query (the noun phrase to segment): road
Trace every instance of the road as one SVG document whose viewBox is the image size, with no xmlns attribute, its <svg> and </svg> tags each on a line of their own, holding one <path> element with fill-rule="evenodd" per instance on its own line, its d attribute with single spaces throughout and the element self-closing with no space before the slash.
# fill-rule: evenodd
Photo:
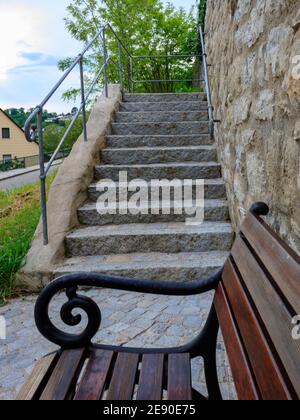
<svg viewBox="0 0 300 420">
<path fill-rule="evenodd" d="M 9 178 L 1 180 L 0 178 L 0 191 L 7 191 L 33 183 L 37 182 L 39 179 L 39 169 L 36 169 L 29 172 L 25 173 L 18 174 Z M 52 167 L 49 172 L 50 174 L 53 170 L 57 170 L 60 164 L 57 164 Z"/>
</svg>

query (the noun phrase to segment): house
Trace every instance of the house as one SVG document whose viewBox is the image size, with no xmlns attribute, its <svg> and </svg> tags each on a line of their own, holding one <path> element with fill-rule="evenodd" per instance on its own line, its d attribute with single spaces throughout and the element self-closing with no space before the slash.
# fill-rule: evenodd
<svg viewBox="0 0 300 420">
<path fill-rule="evenodd" d="M 0 160 L 7 161 L 16 158 L 32 157 L 36 157 L 39 153 L 37 144 L 33 142 L 33 143 L 27 141 L 25 135 L 24 131 L 13 121 L 9 115 L 7 115 L 0 107 Z"/>
</svg>

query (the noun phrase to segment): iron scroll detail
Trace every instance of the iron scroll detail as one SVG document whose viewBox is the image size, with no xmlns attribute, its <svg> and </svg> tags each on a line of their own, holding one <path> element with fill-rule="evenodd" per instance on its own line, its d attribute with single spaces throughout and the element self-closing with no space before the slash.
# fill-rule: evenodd
<svg viewBox="0 0 300 420">
<path fill-rule="evenodd" d="M 35 319 L 36 325 L 40 333 L 48 340 L 64 349 L 70 349 L 86 347 L 91 344 L 91 341 L 98 331 L 101 324 L 101 312 L 98 306 L 91 298 L 78 294 L 78 287 L 101 288 L 106 288 L 142 293 L 149 293 L 159 295 L 165 295 L 182 296 L 195 295 L 208 292 L 216 288 L 221 278 L 221 271 L 207 279 L 198 280 L 190 282 L 171 282 L 153 281 L 109 276 L 93 273 L 81 273 L 66 275 L 50 283 L 42 292 L 37 300 L 35 308 Z M 87 324 L 84 330 L 78 334 L 71 334 L 58 329 L 53 323 L 49 316 L 50 304 L 53 298 L 61 292 L 65 292 L 68 300 L 63 305 L 60 311 L 60 317 L 64 324 L 72 327 L 81 325 L 82 319 L 82 315 L 73 313 L 76 310 L 81 310 L 87 315 Z"/>
<path fill-rule="evenodd" d="M 172 296 L 189 296 L 202 294 L 216 289 L 222 279 L 223 267 L 219 272 L 207 278 L 190 281 L 170 282 L 155 280 L 147 280 L 110 276 L 102 274 L 90 273 L 79 273 L 66 275 L 57 279 L 48 285 L 42 292 L 37 300 L 35 308 L 35 319 L 36 325 L 41 334 L 48 340 L 64 349 L 82 348 L 90 345 L 93 338 L 97 333 L 100 327 L 102 315 L 98 305 L 89 297 L 78 294 L 78 288 L 81 287 L 110 289 L 149 294 Z M 81 310 L 87 315 L 87 324 L 81 333 L 75 334 L 70 334 L 59 329 L 54 325 L 49 316 L 49 307 L 53 297 L 64 290 L 68 301 L 61 307 L 60 314 L 61 320 L 68 326 L 74 327 L 80 325 L 83 317 L 79 314 L 74 314 L 74 310 Z M 264 203 L 255 203 L 249 211 L 257 217 L 268 214 L 270 208 Z"/>
<path fill-rule="evenodd" d="M 90 298 L 77 294 L 77 286 L 73 286 L 66 288 L 66 295 L 68 300 L 62 307 L 60 311 L 61 320 L 67 325 L 72 327 L 80 325 L 82 321 L 82 314 L 73 315 L 74 310 L 82 310 L 87 316 L 87 324 L 84 330 L 77 335 L 68 333 L 60 330 L 53 324 L 49 316 L 49 307 L 50 303 L 56 294 L 64 288 L 63 282 L 54 282 L 44 290 L 38 299 L 35 308 L 35 321 L 38 329 L 43 336 L 51 342 L 65 349 L 71 349 L 84 347 L 90 344 L 92 339 L 98 331 L 101 324 L 101 312 L 97 304 Z"/>
</svg>

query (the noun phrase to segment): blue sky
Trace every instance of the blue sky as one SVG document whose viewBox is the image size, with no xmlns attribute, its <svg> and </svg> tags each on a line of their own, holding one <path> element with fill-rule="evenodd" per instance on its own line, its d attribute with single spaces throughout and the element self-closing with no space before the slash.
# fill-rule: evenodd
<svg viewBox="0 0 300 420">
<path fill-rule="evenodd" d="M 57 68 L 57 63 L 61 58 L 74 55 L 80 52 L 81 45 L 70 37 L 64 26 L 63 18 L 66 14 L 65 9 L 71 0 L 43 0 L 38 2 L 34 0 L 0 0 L 0 14 L 1 18 L 0 31 L 0 43 L 1 47 L 0 64 L 0 108 L 19 107 L 29 108 L 38 104 L 57 81 L 61 74 Z M 49 111 L 66 112 L 75 104 L 67 104 L 61 101 L 61 93 L 68 88 L 78 86 L 78 74 L 74 73 L 57 93 L 47 107 Z M 182 6 L 189 10 L 195 4 L 195 0 L 172 0 L 171 2 L 177 6 Z"/>
</svg>

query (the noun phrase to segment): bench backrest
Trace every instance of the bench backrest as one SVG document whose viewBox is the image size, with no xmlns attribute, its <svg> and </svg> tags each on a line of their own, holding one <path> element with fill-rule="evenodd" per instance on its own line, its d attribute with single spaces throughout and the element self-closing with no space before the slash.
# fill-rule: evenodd
<svg viewBox="0 0 300 420">
<path fill-rule="evenodd" d="M 300 399 L 300 342 L 292 333 L 294 328 L 295 316 L 300 315 L 300 259 L 270 228 L 258 215 L 268 213 L 258 207 L 247 216 L 237 237 L 230 257 L 226 264 L 223 274 L 223 280 L 217 290 L 214 302 L 224 339 L 239 399 L 270 400 Z"/>
</svg>

